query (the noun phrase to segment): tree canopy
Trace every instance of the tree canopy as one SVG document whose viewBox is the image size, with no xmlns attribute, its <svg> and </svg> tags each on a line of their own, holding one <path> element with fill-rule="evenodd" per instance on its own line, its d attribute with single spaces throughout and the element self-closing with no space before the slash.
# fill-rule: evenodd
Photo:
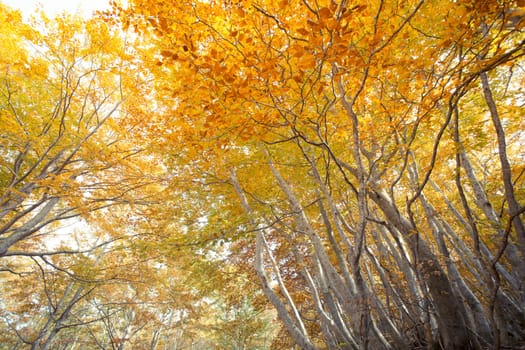
<svg viewBox="0 0 525 350">
<path fill-rule="evenodd" d="M 25 24 L 16 11 L 0 6 L 2 45 L 9 54 L 1 57 L 0 109 L 0 289 L 1 342 L 12 348 L 214 349 L 518 349 L 525 341 L 525 250 L 524 201 L 525 143 L 523 110 L 525 5 L 524 1 L 414 0 L 353 2 L 326 0 L 227 0 L 189 1 L 131 0 L 84 20 L 67 14 L 50 19 L 41 13 Z"/>
</svg>

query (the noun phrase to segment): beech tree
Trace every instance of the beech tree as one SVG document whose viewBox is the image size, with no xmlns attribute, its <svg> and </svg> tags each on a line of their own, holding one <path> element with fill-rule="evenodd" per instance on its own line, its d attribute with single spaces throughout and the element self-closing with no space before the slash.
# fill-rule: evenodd
<svg viewBox="0 0 525 350">
<path fill-rule="evenodd" d="M 39 252 L 47 248 L 41 245 L 44 231 L 54 229 L 58 221 L 72 218 L 85 219 L 91 212 L 112 206 L 142 200 L 143 194 L 139 190 L 150 183 L 140 173 L 139 167 L 146 164 L 134 156 L 141 150 L 128 142 L 129 137 L 118 123 L 124 117 L 122 105 L 140 89 L 139 81 L 129 74 L 130 63 L 125 42 L 104 23 L 94 20 L 88 21 L 66 16 L 49 19 L 43 14 L 30 25 L 23 22 L 20 14 L 2 6 L 1 14 L 4 51 L 11 53 L 2 59 L 1 110 L 1 144 L 2 160 L 0 166 L 1 195 L 0 202 L 0 256 Z"/>
<path fill-rule="evenodd" d="M 132 56 L 132 41 L 122 32 L 95 18 L 85 19 L 65 14 L 52 19 L 39 12 L 29 21 L 23 21 L 20 13 L 0 4 L 1 46 L 6 53 L 0 61 L 2 76 L 0 86 L 0 269 L 1 286 L 0 331 L 2 348 L 29 348 L 33 349 L 72 348 L 80 346 L 109 348 L 149 343 L 151 334 L 175 326 L 163 319 L 163 315 L 181 309 L 186 302 L 169 303 L 159 293 L 153 301 L 143 286 L 152 285 L 151 292 L 160 286 L 159 275 L 147 258 L 139 256 L 140 249 L 138 225 L 141 220 L 140 212 L 134 208 L 154 203 L 162 185 L 159 176 L 160 163 L 147 157 L 148 147 L 134 142 L 133 134 L 139 130 L 129 112 L 135 104 L 145 104 L 148 85 Z"/>
<path fill-rule="evenodd" d="M 168 3 L 135 0 L 126 7 L 114 4 L 113 14 L 157 46 L 143 58 L 156 80 L 156 99 L 164 104 L 159 118 L 168 132 L 159 144 L 179 168 L 184 163 L 200 185 L 206 187 L 207 199 L 214 213 L 206 217 L 206 227 L 223 227 L 224 238 L 253 248 L 253 266 L 262 289 L 294 342 L 302 349 L 431 348 L 451 349 L 516 347 L 524 341 L 524 243 L 522 193 L 522 66 L 523 46 L 521 1 L 374 1 L 365 3 L 342 1 L 221 1 Z"/>
</svg>

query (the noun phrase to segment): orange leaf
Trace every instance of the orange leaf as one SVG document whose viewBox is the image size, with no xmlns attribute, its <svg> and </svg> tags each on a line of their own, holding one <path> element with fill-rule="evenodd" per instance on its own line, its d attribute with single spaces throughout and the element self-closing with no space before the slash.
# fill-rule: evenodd
<svg viewBox="0 0 525 350">
<path fill-rule="evenodd" d="M 329 8 L 325 7 L 322 7 L 318 12 L 319 16 L 321 20 L 325 20 L 331 17 L 331 12 Z"/>
<path fill-rule="evenodd" d="M 302 35 L 306 36 L 310 33 L 307 29 L 303 28 L 299 28 L 298 30 L 297 28 L 297 32 Z"/>
</svg>

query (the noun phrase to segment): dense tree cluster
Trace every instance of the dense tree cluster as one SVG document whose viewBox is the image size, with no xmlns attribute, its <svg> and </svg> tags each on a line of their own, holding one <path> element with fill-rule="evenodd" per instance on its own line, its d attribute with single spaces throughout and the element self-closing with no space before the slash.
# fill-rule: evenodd
<svg viewBox="0 0 525 350">
<path fill-rule="evenodd" d="M 11 54 L 1 57 L 0 108 L 0 341 L 0 348 L 69 349 L 79 348 L 124 349 L 517 349 L 525 343 L 525 164 L 524 103 L 525 5 L 522 1 L 420 0 L 374 1 L 293 0 L 220 0 L 192 1 L 130 0 L 86 20 L 65 15 L 50 19 L 42 14 L 23 24 L 18 12 L 0 6 L 2 48 Z"/>
</svg>

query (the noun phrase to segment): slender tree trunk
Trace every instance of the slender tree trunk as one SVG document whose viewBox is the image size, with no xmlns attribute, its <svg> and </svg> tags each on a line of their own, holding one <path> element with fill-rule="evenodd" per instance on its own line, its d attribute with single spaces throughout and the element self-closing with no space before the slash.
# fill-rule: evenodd
<svg viewBox="0 0 525 350">
<path fill-rule="evenodd" d="M 438 261 L 425 242 L 419 238 L 416 227 L 413 227 L 409 220 L 401 216 L 399 212 L 391 201 L 384 192 L 379 192 L 375 191 L 370 193 L 371 198 L 383 212 L 390 223 L 405 237 L 410 246 L 418 255 L 421 273 L 424 277 L 430 293 L 432 297 L 432 301 L 437 313 L 436 318 L 443 344 L 446 349 L 469 349 L 468 333 L 463 316 L 457 300 L 454 295 L 449 279 L 441 268 Z"/>
<path fill-rule="evenodd" d="M 288 332 L 297 345 L 306 350 L 317 350 L 310 340 L 296 308 L 290 298 L 287 299 L 288 303 L 284 303 L 271 288 L 263 266 L 263 251 L 267 246 L 263 232 L 259 230 L 256 235 L 256 244 L 254 266 L 256 272 L 261 282 L 262 287 L 265 294 L 277 311 L 279 318 L 283 323 Z M 252 216 L 252 210 L 242 189 L 238 181 L 234 170 L 230 169 L 230 179 L 239 198 L 242 206 L 248 216 Z M 287 307 L 291 308 L 294 318 L 290 317 Z M 274 270 L 278 273 L 278 267 L 272 262 Z M 281 280 L 280 287 L 285 287 Z M 251 224 L 255 224 L 251 219 Z"/>
</svg>

